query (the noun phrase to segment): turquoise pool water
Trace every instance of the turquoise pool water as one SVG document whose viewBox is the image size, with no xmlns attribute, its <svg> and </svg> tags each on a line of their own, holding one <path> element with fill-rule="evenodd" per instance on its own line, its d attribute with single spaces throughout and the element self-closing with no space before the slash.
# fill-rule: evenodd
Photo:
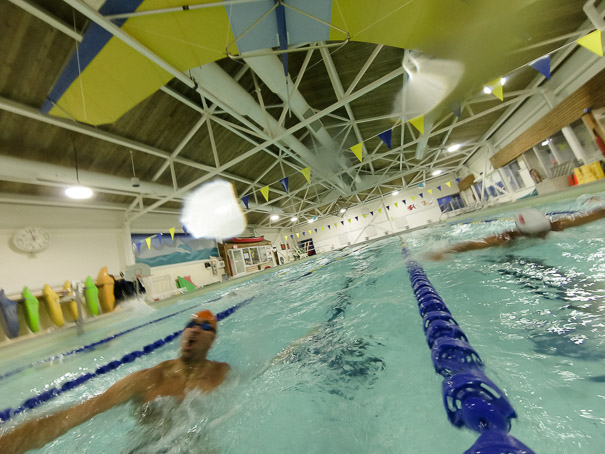
<svg viewBox="0 0 605 454">
<path fill-rule="evenodd" d="M 518 415 L 510 433 L 538 453 L 600 453 L 605 445 L 605 333 L 605 220 L 549 236 L 545 241 L 523 240 L 511 247 L 456 254 L 441 262 L 424 261 L 422 253 L 448 243 L 482 236 L 512 227 L 512 221 L 439 226 L 339 251 L 217 291 L 152 312 L 140 310 L 138 318 L 113 327 L 103 336 L 195 306 L 219 312 L 252 297 L 252 301 L 221 322 L 210 358 L 229 362 L 234 367 L 227 383 L 210 395 L 190 394 L 182 405 L 163 397 L 144 409 L 128 404 L 103 413 L 39 450 L 46 453 L 82 452 L 173 453 L 219 452 L 224 453 L 338 453 L 461 453 L 473 444 L 478 434 L 449 425 L 441 399 L 441 377 L 434 372 L 401 251 L 401 238 L 413 253 L 486 364 L 485 373 L 506 393 Z M 26 369 L 0 381 L 0 409 L 17 406 L 30 396 L 62 383 L 182 328 L 190 311 L 124 335 L 92 351 Z M 85 384 L 11 420 L 6 427 L 61 408 L 100 393 L 118 379 L 134 371 L 177 356 L 179 345 L 175 341 L 136 361 Z M 0 364 L 0 374 L 40 358 L 29 354 L 14 363 Z M 543 207 L 547 210 L 582 208 L 576 202 Z M 82 344 L 101 338 L 99 333 L 88 333 Z"/>
</svg>

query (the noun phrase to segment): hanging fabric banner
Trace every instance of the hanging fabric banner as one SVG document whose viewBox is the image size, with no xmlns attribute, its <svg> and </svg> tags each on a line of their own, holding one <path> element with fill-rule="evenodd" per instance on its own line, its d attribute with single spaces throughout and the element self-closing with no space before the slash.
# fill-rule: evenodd
<svg viewBox="0 0 605 454">
<path fill-rule="evenodd" d="M 303 230 L 302 235 L 305 236 L 305 232 Z"/>
<path fill-rule="evenodd" d="M 351 150 L 359 160 L 361 162 L 362 162 L 363 156 L 362 157 L 363 151 L 363 141 L 352 147 L 350 147 Z"/>
<path fill-rule="evenodd" d="M 174 238 L 175 228 L 171 228 L 170 227 L 169 232 L 171 236 L 171 238 L 174 242 Z"/>
<path fill-rule="evenodd" d="M 290 238 L 293 239 L 293 234 L 292 235 L 291 233 Z"/>
<path fill-rule="evenodd" d="M 456 178 L 457 183 L 460 183 L 460 178 Z"/>
<path fill-rule="evenodd" d="M 332 227 L 329 225 L 327 225 L 328 229 L 330 229 Z"/>
<path fill-rule="evenodd" d="M 324 227 L 322 225 L 321 230 L 324 231 Z M 329 227 L 329 226 L 328 225 L 328 227 Z"/>
<path fill-rule="evenodd" d="M 365 219 L 366 218 L 366 214 L 362 214 L 363 218 Z"/>
<path fill-rule="evenodd" d="M 153 238 L 149 237 L 145 239 L 148 249 L 152 248 L 151 247 L 151 239 Z"/>
<path fill-rule="evenodd" d="M 351 219 L 349 217 L 348 222 L 351 223 Z"/>
<path fill-rule="evenodd" d="M 246 207 L 247 210 L 249 207 L 249 195 L 247 195 L 241 198 L 241 199 Z"/>
<path fill-rule="evenodd" d="M 423 136 L 425 132 L 425 119 L 424 115 L 421 115 L 421 116 L 414 118 L 408 121 L 422 134 Z"/>
<path fill-rule="evenodd" d="M 355 220 L 358 221 L 358 216 L 355 216 Z"/>
<path fill-rule="evenodd" d="M 337 223 L 334 223 L 335 229 L 337 227 Z"/>
<path fill-rule="evenodd" d="M 370 211 L 370 213 L 373 217 L 374 212 L 372 211 Z"/>
<path fill-rule="evenodd" d="M 260 191 L 267 202 L 269 201 L 269 186 L 266 186 L 262 188 L 261 187 Z"/>
<path fill-rule="evenodd" d="M 312 231 L 310 230 L 308 230 L 309 235 L 312 235 Z"/>
<path fill-rule="evenodd" d="M 137 250 L 140 255 L 141 244 L 143 243 L 139 242 L 137 243 L 136 244 Z"/>
<path fill-rule="evenodd" d="M 451 182 L 447 182 L 446 184 L 450 189 L 451 187 Z"/>
<path fill-rule="evenodd" d="M 406 200 L 404 199 L 403 198 L 402 202 L 405 206 L 406 204 Z"/>
<path fill-rule="evenodd" d="M 386 208 L 388 210 L 390 210 L 390 206 L 387 205 Z"/>
<path fill-rule="evenodd" d="M 316 227 L 314 230 L 316 234 L 318 230 L 318 229 Z"/>
<path fill-rule="evenodd" d="M 341 221 L 341 223 L 344 227 L 344 221 Z"/>
<path fill-rule="evenodd" d="M 501 101 L 503 101 L 503 91 L 502 80 L 503 79 L 499 78 L 489 82 L 485 87 L 485 90 L 489 90 L 488 93 L 490 93 L 496 97 Z"/>
<path fill-rule="evenodd" d="M 551 61 L 550 54 L 547 55 L 530 63 L 529 66 L 536 70 L 541 74 L 547 79 L 550 79 L 551 75 Z"/>
<path fill-rule="evenodd" d="M 383 211 L 379 208 L 378 211 L 380 213 Z"/>
<path fill-rule="evenodd" d="M 296 233 L 296 237 L 299 238 L 300 237 L 300 233 Z"/>
<path fill-rule="evenodd" d="M 287 238 L 289 237 L 285 236 L 284 237 L 284 238 L 287 242 Z"/>
<path fill-rule="evenodd" d="M 398 207 L 398 203 L 396 202 L 394 203 L 395 207 Z"/>
<path fill-rule="evenodd" d="M 415 201 L 415 197 L 412 196 L 411 199 L 413 201 Z"/>
<path fill-rule="evenodd" d="M 420 198 L 423 198 L 423 193 L 419 193 Z"/>
<path fill-rule="evenodd" d="M 307 168 L 301 169 L 301 173 L 303 174 L 306 179 L 308 183 L 310 183 L 310 179 L 311 169 L 310 167 L 305 167 Z"/>
<path fill-rule="evenodd" d="M 392 130 L 390 129 L 388 130 L 383 132 L 378 135 L 381 140 L 386 144 L 390 151 L 392 148 Z"/>
<path fill-rule="evenodd" d="M 577 40 L 577 44 L 602 57 L 604 56 L 602 41 L 602 33 L 599 28 L 591 33 Z"/>
<path fill-rule="evenodd" d="M 432 194 L 432 189 L 429 189 L 428 191 L 431 196 Z"/>
<path fill-rule="evenodd" d="M 287 176 L 279 181 L 282 186 L 286 192 L 287 194 L 289 191 L 289 182 L 288 184 L 289 179 Z"/>
<path fill-rule="evenodd" d="M 440 192 L 441 190 L 441 186 L 437 186 L 437 188 Z"/>
</svg>

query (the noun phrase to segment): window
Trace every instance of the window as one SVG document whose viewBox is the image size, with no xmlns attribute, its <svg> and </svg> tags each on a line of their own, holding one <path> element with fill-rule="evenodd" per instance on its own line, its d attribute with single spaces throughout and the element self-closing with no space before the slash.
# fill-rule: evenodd
<svg viewBox="0 0 605 454">
<path fill-rule="evenodd" d="M 503 174 L 506 180 L 506 183 L 513 192 L 518 190 L 524 186 L 522 179 L 519 173 L 521 168 L 516 160 L 505 166 L 502 168 Z"/>
<path fill-rule="evenodd" d="M 440 208 L 443 213 L 458 210 L 464 207 L 464 203 L 459 193 L 449 196 L 438 198 L 438 203 Z"/>
</svg>

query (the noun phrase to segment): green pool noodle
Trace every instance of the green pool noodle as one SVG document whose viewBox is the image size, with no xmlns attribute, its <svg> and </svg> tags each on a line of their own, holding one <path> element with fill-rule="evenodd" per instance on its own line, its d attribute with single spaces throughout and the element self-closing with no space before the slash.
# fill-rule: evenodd
<svg viewBox="0 0 605 454">
<path fill-rule="evenodd" d="M 85 281 L 84 293 L 87 305 L 90 312 L 94 315 L 99 315 L 99 301 L 98 290 L 92 278 L 88 276 Z"/>
<path fill-rule="evenodd" d="M 30 291 L 26 285 L 23 291 L 23 297 L 24 301 L 23 305 L 25 317 L 28 326 L 32 332 L 39 332 L 39 303 L 37 299 Z"/>
</svg>

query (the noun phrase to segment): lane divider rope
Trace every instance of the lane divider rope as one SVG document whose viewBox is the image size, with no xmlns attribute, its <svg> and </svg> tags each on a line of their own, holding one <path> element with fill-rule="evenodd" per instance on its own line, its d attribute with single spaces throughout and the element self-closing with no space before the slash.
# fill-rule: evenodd
<svg viewBox="0 0 605 454">
<path fill-rule="evenodd" d="M 467 337 L 429 280 L 420 264 L 410 258 L 410 253 L 402 242 L 402 252 L 408 271 L 412 287 L 423 322 L 423 328 L 431 354 L 434 368 L 437 373 L 443 376 L 442 389 L 444 406 L 450 423 L 457 427 L 465 427 L 480 434 L 479 439 L 463 454 L 535 454 L 528 447 L 509 434 L 512 419 L 518 416 L 505 395 L 482 371 L 484 364 L 479 355 L 471 346 Z"/>
<path fill-rule="evenodd" d="M 183 329 L 180 329 L 165 337 L 144 346 L 142 350 L 136 350 L 125 355 L 121 359 L 112 361 L 104 365 L 100 366 L 93 372 L 86 373 L 73 380 L 66 381 L 60 388 L 52 387 L 46 391 L 25 401 L 17 409 L 8 408 L 0 412 L 0 424 L 3 424 L 13 417 L 25 411 L 33 409 L 54 398 L 83 384 L 96 377 L 109 373 L 124 364 L 132 362 L 139 358 L 147 355 L 177 338 L 182 333 Z M 237 310 L 251 302 L 255 297 L 251 297 L 215 315 L 218 321 L 219 321 L 231 315 Z M 171 316 L 193 309 L 190 308 L 171 315 Z M 199 303 L 194 307 L 200 306 Z"/>
</svg>

